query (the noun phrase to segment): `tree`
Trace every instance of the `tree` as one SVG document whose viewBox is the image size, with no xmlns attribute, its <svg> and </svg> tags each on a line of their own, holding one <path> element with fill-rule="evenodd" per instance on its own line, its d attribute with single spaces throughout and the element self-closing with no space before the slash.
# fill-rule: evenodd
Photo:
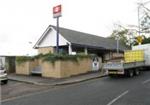
<svg viewBox="0 0 150 105">
<path fill-rule="evenodd" d="M 114 30 L 113 31 L 109 38 L 115 39 L 115 41 L 118 37 L 119 38 L 119 42 L 125 45 L 130 46 L 130 44 L 127 36 L 128 30 L 129 29 L 123 29 L 121 30 L 117 29 L 119 30 L 116 29 Z"/>
<path fill-rule="evenodd" d="M 145 38 L 143 41 L 143 45 L 144 44 L 150 43 L 150 37 L 147 37 L 149 38 Z"/>
</svg>

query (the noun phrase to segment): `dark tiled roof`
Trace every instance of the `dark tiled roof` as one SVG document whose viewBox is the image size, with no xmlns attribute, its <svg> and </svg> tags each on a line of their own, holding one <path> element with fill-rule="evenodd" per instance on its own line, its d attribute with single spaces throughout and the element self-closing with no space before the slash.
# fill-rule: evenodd
<svg viewBox="0 0 150 105">
<path fill-rule="evenodd" d="M 116 40 L 111 39 L 98 36 L 85 33 L 81 32 L 68 29 L 64 28 L 61 28 L 60 26 L 59 30 L 61 35 L 66 39 L 73 44 L 76 44 L 86 46 L 98 48 L 102 48 L 108 50 L 116 50 Z M 120 43 L 119 48 L 119 50 L 123 51 L 128 49 L 127 48 L 125 45 L 124 45 Z M 56 27 L 51 25 L 49 26 L 52 27 L 55 29 L 56 29 Z"/>
</svg>

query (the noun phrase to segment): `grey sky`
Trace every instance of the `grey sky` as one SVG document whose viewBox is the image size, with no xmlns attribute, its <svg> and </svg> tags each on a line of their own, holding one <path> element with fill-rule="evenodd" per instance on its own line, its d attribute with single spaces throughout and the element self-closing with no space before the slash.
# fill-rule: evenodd
<svg viewBox="0 0 150 105">
<path fill-rule="evenodd" d="M 93 34 L 101 36 L 106 37 L 110 35 L 113 28 L 113 24 L 119 22 L 119 23 L 127 25 L 128 24 L 132 24 L 137 25 L 137 0 L 1 0 L 0 3 L 0 54 L 11 54 L 19 51 L 20 48 L 20 54 L 26 54 L 30 53 L 30 50 L 35 43 L 45 30 L 47 26 L 51 24 L 55 25 L 57 20 L 53 19 L 52 10 L 53 6 L 60 4 L 62 4 L 62 16 L 60 19 L 60 26 L 63 27 L 75 30 Z M 29 42 L 33 42 L 30 45 Z"/>
</svg>

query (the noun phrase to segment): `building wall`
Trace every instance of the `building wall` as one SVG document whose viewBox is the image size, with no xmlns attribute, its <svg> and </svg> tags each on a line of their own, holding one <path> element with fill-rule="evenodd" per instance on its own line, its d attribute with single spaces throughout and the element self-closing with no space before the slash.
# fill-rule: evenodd
<svg viewBox="0 0 150 105">
<path fill-rule="evenodd" d="M 54 53 L 54 48 L 52 47 L 44 47 L 42 48 L 38 48 L 38 54 L 43 54 L 50 53 L 48 52 Z"/>
<path fill-rule="evenodd" d="M 46 35 L 42 40 L 36 47 L 41 47 L 52 46 L 56 46 L 56 29 L 55 31 L 52 27 L 48 27 L 52 29 L 45 33 Z M 59 45 L 62 46 L 67 45 L 68 41 L 60 34 L 59 35 Z"/>
</svg>

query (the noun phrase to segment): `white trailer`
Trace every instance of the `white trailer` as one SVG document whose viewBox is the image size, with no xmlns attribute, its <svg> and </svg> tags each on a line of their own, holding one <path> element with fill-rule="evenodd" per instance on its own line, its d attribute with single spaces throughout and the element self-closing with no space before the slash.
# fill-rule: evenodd
<svg viewBox="0 0 150 105">
<path fill-rule="evenodd" d="M 140 61 L 138 62 L 131 62 L 127 63 L 121 62 L 111 62 L 105 63 L 103 69 L 107 70 L 109 76 L 120 75 L 125 75 L 131 77 L 134 75 L 139 75 L 140 74 L 140 70 L 144 67 L 145 63 L 144 61 Z"/>
</svg>

